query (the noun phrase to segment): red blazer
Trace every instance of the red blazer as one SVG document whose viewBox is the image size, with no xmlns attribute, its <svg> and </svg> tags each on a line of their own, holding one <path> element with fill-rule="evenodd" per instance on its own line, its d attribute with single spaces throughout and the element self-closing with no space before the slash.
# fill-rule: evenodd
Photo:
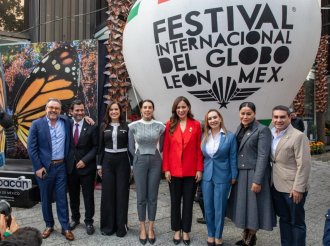
<svg viewBox="0 0 330 246">
<path fill-rule="evenodd" d="M 171 136 L 169 132 L 170 126 L 169 120 L 166 124 L 166 127 L 164 135 L 163 160 L 163 172 L 170 171 L 171 175 L 175 177 L 180 177 L 195 176 L 197 171 L 203 171 L 203 158 L 201 150 L 201 126 L 199 122 L 191 119 L 187 119 L 186 127 L 184 132 L 182 133 L 179 123 Z"/>
</svg>

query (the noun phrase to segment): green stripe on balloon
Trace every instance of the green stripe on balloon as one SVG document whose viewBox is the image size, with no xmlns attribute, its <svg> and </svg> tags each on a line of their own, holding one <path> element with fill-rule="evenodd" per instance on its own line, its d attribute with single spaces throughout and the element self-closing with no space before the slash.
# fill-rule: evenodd
<svg viewBox="0 0 330 246">
<path fill-rule="evenodd" d="M 130 12 L 128 16 L 127 22 L 129 22 L 135 17 L 138 15 L 138 12 L 140 5 L 141 2 L 140 2 L 136 4 L 137 5 L 133 7 Z"/>
<path fill-rule="evenodd" d="M 263 125 L 268 126 L 269 126 L 272 121 L 271 119 L 260 119 L 257 121 Z"/>
</svg>

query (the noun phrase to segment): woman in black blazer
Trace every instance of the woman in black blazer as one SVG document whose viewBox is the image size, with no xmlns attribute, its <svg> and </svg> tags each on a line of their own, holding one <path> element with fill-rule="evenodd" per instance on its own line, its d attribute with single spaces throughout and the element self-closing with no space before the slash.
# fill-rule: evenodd
<svg viewBox="0 0 330 246">
<path fill-rule="evenodd" d="M 128 148 L 128 126 L 123 117 L 121 107 L 118 103 L 114 102 L 107 106 L 105 117 L 103 122 L 100 127 L 99 152 L 99 158 L 98 173 L 102 178 L 101 212 L 101 235 L 111 235 L 115 233 L 119 237 L 124 237 L 127 232 L 127 220 L 129 196 L 129 182 L 131 169 Z"/>
</svg>

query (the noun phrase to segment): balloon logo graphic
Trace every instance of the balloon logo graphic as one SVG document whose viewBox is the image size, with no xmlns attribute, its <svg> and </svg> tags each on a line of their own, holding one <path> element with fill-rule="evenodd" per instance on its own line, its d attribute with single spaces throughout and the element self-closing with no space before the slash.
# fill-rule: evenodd
<svg viewBox="0 0 330 246">
<path fill-rule="evenodd" d="M 245 100 L 248 96 L 252 95 L 255 91 L 259 90 L 261 88 L 243 88 L 241 89 L 237 87 L 237 85 L 236 81 L 229 77 L 227 77 L 226 84 L 224 82 L 222 77 L 215 81 L 212 85 L 212 89 L 211 89 L 207 91 L 189 91 L 189 94 L 190 93 L 201 100 L 206 102 L 206 101 L 210 102 L 211 101 L 216 101 L 220 104 L 220 108 L 224 107 L 227 108 L 227 104 L 231 101 L 238 100 Z"/>
<path fill-rule="evenodd" d="M 229 1 L 215 0 L 139 0 L 131 9 L 124 32 L 123 51 L 126 65 L 133 85 L 143 99 L 153 99 L 156 105 L 155 116 L 158 120 L 165 121 L 170 117 L 172 101 L 178 96 L 185 96 L 191 101 L 193 113 L 197 119 L 202 119 L 209 108 L 219 108 L 228 126 L 235 126 L 238 122 L 238 107 L 244 101 L 252 101 L 257 105 L 257 119 L 271 119 L 271 110 L 275 105 L 282 104 L 289 106 L 305 79 L 314 61 L 318 46 L 321 32 L 321 21 L 320 8 L 317 0 L 281 0 L 273 1 L 269 0 L 257 1 L 235 0 Z"/>
</svg>

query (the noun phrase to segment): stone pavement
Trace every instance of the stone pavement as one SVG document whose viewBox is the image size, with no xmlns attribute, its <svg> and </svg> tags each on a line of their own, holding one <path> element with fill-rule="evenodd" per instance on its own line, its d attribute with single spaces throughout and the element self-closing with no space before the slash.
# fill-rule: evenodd
<svg viewBox="0 0 330 246">
<path fill-rule="evenodd" d="M 323 233 L 324 219 L 324 214 L 330 206 L 330 152 L 313 158 L 312 172 L 310 179 L 311 186 L 305 206 L 306 210 L 307 234 L 307 242 L 309 246 L 322 245 L 321 241 Z M 74 230 L 75 240 L 71 242 L 67 241 L 60 233 L 61 228 L 57 219 L 55 204 L 53 206 L 53 210 L 55 218 L 55 227 L 56 231 L 47 239 L 43 241 L 43 245 L 120 245 L 141 245 L 138 240 L 139 231 L 137 214 L 136 209 L 136 194 L 132 185 L 130 194 L 128 223 L 129 229 L 128 234 L 123 238 L 119 238 L 115 236 L 105 236 L 101 235 L 99 227 L 100 217 L 100 191 L 96 190 L 95 195 L 96 206 L 95 223 L 96 231 L 94 235 L 90 236 L 86 234 L 84 225 L 80 225 Z M 157 238 L 155 245 L 174 245 L 172 241 L 173 234 L 170 228 L 170 202 L 168 186 L 166 182 L 162 179 L 159 191 L 157 218 L 155 224 L 155 231 Z M 42 231 L 44 228 L 44 223 L 42 217 L 40 204 L 38 204 L 31 209 L 14 208 L 13 213 L 16 217 L 20 226 L 32 226 L 37 228 Z M 197 203 L 195 203 L 194 208 L 193 223 L 191 235 L 191 246 L 206 245 L 207 233 L 206 226 L 195 223 L 197 217 L 201 217 L 201 212 Z M 257 235 L 257 245 L 280 245 L 278 226 L 271 232 L 259 231 Z M 233 245 L 240 237 L 241 230 L 237 229 L 230 221 L 226 219 L 223 236 L 225 245 Z M 83 208 L 81 210 L 83 218 Z"/>
</svg>

